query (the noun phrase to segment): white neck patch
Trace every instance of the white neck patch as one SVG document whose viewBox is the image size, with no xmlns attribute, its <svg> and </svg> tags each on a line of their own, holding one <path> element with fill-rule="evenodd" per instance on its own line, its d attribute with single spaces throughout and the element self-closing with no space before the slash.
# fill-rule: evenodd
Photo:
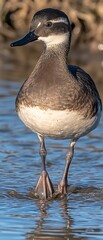
<svg viewBox="0 0 103 240">
<path fill-rule="evenodd" d="M 61 44 L 61 43 L 69 41 L 68 40 L 68 33 L 63 33 L 65 34 L 58 34 L 60 35 L 56 34 L 58 35 L 54 34 L 56 35 L 52 35 L 45 37 L 40 36 L 42 37 L 38 37 L 38 40 L 40 40 L 44 42 L 46 44 L 47 48 L 50 47 Z"/>
</svg>

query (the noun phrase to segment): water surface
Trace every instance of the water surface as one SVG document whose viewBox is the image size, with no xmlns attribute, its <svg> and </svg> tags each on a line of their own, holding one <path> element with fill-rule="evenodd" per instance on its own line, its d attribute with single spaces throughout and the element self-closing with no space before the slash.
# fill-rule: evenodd
<svg viewBox="0 0 103 240">
<path fill-rule="evenodd" d="M 80 139 L 76 145 L 74 157 L 70 168 L 68 186 L 68 193 L 66 197 L 61 199 L 55 199 L 44 202 L 32 197 L 30 194 L 32 188 L 36 185 L 41 169 L 41 161 L 39 155 L 39 141 L 36 135 L 27 129 L 18 117 L 15 111 L 15 98 L 22 83 L 17 81 L 14 82 L 10 80 L 10 75 L 8 75 L 8 79 L 0 80 L 0 94 L 1 98 L 0 105 L 0 181 L 0 239 L 7 240 L 32 240 L 36 239 L 61 240 L 72 240 L 76 239 L 81 240 L 103 239 L 103 117 L 98 127 L 98 128 L 88 135 Z M 69 140 L 61 141 L 57 141 L 46 139 L 46 145 L 48 153 L 46 162 L 48 171 L 55 188 L 56 189 L 61 177 L 65 162 L 65 157 L 69 144 Z"/>
</svg>

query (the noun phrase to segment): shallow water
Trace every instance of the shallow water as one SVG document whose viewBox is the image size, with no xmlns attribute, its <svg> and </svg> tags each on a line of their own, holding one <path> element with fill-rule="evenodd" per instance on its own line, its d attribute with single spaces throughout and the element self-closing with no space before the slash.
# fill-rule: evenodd
<svg viewBox="0 0 103 240">
<path fill-rule="evenodd" d="M 75 154 L 70 168 L 69 177 L 68 193 L 66 197 L 53 199 L 45 202 L 37 199 L 32 196 L 32 190 L 36 184 L 41 170 L 41 162 L 39 154 L 39 141 L 36 135 L 27 129 L 18 117 L 15 111 L 15 98 L 21 85 L 21 82 L 11 80 L 17 79 L 21 76 L 22 80 L 25 76 L 25 71 L 20 72 L 16 72 L 9 60 L 9 64 L 2 65 L 1 75 L 4 80 L 0 80 L 0 94 L 1 98 L 0 105 L 0 184 L 0 239 L 5 240 L 25 240 L 43 239 L 54 240 L 72 240 L 76 239 L 81 240 L 103 239 L 103 116 L 98 128 L 88 135 L 80 139 L 76 145 L 75 150 Z M 65 156 L 68 149 L 69 142 L 67 140 L 63 141 L 57 141 L 46 139 L 46 144 L 48 153 L 46 162 L 48 171 L 55 188 L 56 189 L 61 177 L 65 162 Z M 7 51 L 6 53 L 6 60 L 7 58 Z"/>
</svg>

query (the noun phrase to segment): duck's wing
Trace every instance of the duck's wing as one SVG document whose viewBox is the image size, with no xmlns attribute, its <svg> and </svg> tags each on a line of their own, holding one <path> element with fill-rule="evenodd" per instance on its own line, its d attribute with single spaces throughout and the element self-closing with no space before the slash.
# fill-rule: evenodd
<svg viewBox="0 0 103 240">
<path fill-rule="evenodd" d="M 74 79 L 76 86 L 78 86 L 78 106 L 81 105 L 81 109 L 84 109 L 86 113 L 86 117 L 90 116 L 93 117 L 97 113 L 100 108 L 100 110 L 102 109 L 102 105 L 100 97 L 95 84 L 93 80 L 92 79 L 89 74 L 87 74 L 84 70 L 77 66 L 71 65 L 69 65 L 68 68 L 69 73 Z"/>
</svg>

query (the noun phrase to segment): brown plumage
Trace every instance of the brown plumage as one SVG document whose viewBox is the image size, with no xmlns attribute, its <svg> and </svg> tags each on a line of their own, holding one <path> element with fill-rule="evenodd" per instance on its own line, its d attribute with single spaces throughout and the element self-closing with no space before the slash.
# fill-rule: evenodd
<svg viewBox="0 0 103 240">
<path fill-rule="evenodd" d="M 58 194 L 66 194 L 67 190 L 67 177 L 69 168 L 74 152 L 74 146 L 77 140 L 91 131 L 96 128 L 99 122 L 101 114 L 102 106 L 99 94 L 93 81 L 89 75 L 78 66 L 67 65 L 67 58 L 70 46 L 71 36 L 71 24 L 66 14 L 61 11 L 54 9 L 45 9 L 36 13 L 33 18 L 30 29 L 30 32 L 23 38 L 11 44 L 11 46 L 20 46 L 28 43 L 32 41 L 40 40 L 44 42 L 44 50 L 36 66 L 28 79 L 24 83 L 19 92 L 16 101 L 16 109 L 21 119 L 32 131 L 36 132 L 40 140 L 40 154 L 42 159 L 43 167 L 42 172 L 36 186 L 35 192 L 41 198 L 52 197 L 54 192 L 53 186 L 46 170 L 45 162 L 46 156 L 46 151 L 44 137 L 48 137 L 60 139 L 71 138 L 70 148 L 66 157 L 66 163 L 62 178 L 58 186 Z"/>
</svg>

